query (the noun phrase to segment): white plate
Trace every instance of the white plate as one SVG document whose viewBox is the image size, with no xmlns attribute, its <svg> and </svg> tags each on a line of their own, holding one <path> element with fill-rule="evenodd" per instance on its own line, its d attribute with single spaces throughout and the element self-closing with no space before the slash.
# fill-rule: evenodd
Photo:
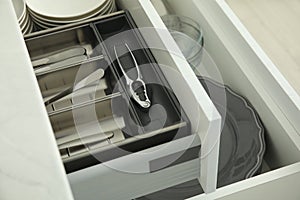
<svg viewBox="0 0 300 200">
<path fill-rule="evenodd" d="M 31 20 L 29 14 L 28 16 L 27 14 L 26 19 L 22 25 L 20 25 L 20 27 L 23 33 L 23 30 L 28 28 L 30 26 Z"/>
<path fill-rule="evenodd" d="M 107 12 L 101 14 L 98 16 L 103 15 L 115 12 L 116 10 L 116 6 L 114 2 L 114 0 Z"/>
<path fill-rule="evenodd" d="M 39 27 L 43 29 L 47 29 L 52 27 L 45 26 L 44 24 L 43 24 L 37 21 L 33 18 L 32 17 L 32 21 Z"/>
<path fill-rule="evenodd" d="M 89 13 L 87 13 L 84 15 L 79 16 L 71 18 L 61 18 L 49 17 L 41 15 L 33 10 L 29 7 L 28 11 L 30 12 L 30 15 L 34 16 L 37 20 L 38 18 L 41 23 L 46 22 L 44 25 L 48 24 L 47 23 L 52 25 L 53 26 L 57 26 L 61 24 L 71 23 L 76 22 L 90 18 L 98 15 L 104 12 L 109 7 L 112 5 L 113 5 L 114 1 L 110 0 L 105 0 L 105 1 L 101 6 Z"/>
<path fill-rule="evenodd" d="M 18 24 L 23 24 L 25 20 L 26 22 L 27 19 L 26 18 L 28 14 L 27 10 L 26 10 L 24 15 L 20 18 L 18 22 L 20 23 Z"/>
<path fill-rule="evenodd" d="M 21 20 L 24 16 L 26 12 L 26 6 L 24 1 L 22 0 L 12 0 L 12 1 L 15 11 L 18 21 L 22 21 Z"/>
<path fill-rule="evenodd" d="M 28 34 L 32 32 L 33 32 L 34 28 L 34 25 L 32 21 L 30 24 L 30 27 L 27 33 L 26 33 L 23 35 Z"/>
<path fill-rule="evenodd" d="M 24 19 L 20 22 L 19 23 L 19 24 L 22 29 L 25 25 L 26 27 L 27 22 L 28 24 L 29 18 L 29 14 L 27 13 L 25 13 Z"/>
<path fill-rule="evenodd" d="M 54 27 L 61 25 L 62 24 L 56 24 L 44 21 L 40 19 L 34 15 L 31 14 L 31 18 L 34 22 L 35 23 L 39 25 L 41 25 L 49 28 Z"/>
<path fill-rule="evenodd" d="M 106 2 L 106 0 L 90 0 L 86 1 L 80 0 L 42 0 L 44 1 L 38 0 L 26 0 L 27 6 L 33 11 L 38 14 L 46 17 L 55 18 L 75 18 L 79 16 L 81 16 L 91 12 L 98 8 Z"/>
<path fill-rule="evenodd" d="M 22 32 L 23 32 L 28 29 L 29 29 L 30 25 L 31 22 L 29 21 L 25 24 L 23 24 L 25 25 L 21 27 Z"/>
<path fill-rule="evenodd" d="M 112 12 L 116 10 L 115 1 L 113 0 L 108 0 L 97 12 L 93 13 L 89 16 L 84 17 L 86 18 L 77 19 L 74 21 L 58 21 L 52 22 L 55 20 L 50 20 L 41 16 L 36 13 L 35 13 L 29 9 L 28 10 L 34 23 L 36 24 L 43 29 L 46 29 L 55 27 L 69 23 L 73 23 L 74 22 L 79 21 L 97 16 L 104 15 Z"/>
<path fill-rule="evenodd" d="M 29 20 L 27 24 L 22 31 L 23 35 L 27 34 L 31 32 L 33 28 L 33 24 L 31 20 Z"/>
</svg>

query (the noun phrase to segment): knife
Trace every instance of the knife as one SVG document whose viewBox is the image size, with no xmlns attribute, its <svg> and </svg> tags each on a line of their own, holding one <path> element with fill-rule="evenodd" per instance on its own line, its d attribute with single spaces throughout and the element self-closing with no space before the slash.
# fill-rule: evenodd
<svg viewBox="0 0 300 200">
<path fill-rule="evenodd" d="M 49 64 L 57 62 L 73 57 L 83 55 L 86 53 L 86 49 L 80 46 L 78 47 L 73 47 L 69 49 L 60 51 L 46 57 L 39 59 L 33 60 L 32 63 L 33 67 L 39 66 L 42 65 Z"/>
<path fill-rule="evenodd" d="M 45 106 L 46 106 L 76 91 L 87 86 L 96 81 L 101 79 L 104 75 L 104 70 L 101 68 L 93 72 L 83 79 L 79 81 L 79 82 L 60 92 L 44 102 Z"/>
<path fill-rule="evenodd" d="M 67 66 L 87 60 L 87 56 L 85 55 L 79 55 L 81 56 L 76 56 L 60 61 L 59 61 L 55 63 L 44 65 L 34 68 L 34 71 L 36 75 L 40 75 L 44 73 L 50 71 L 48 70 L 53 70 L 58 69 L 62 67 Z"/>
</svg>

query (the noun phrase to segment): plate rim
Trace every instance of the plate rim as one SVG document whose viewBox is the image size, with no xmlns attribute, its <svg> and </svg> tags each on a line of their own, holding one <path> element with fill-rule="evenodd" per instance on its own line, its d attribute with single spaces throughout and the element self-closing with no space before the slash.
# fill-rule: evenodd
<svg viewBox="0 0 300 200">
<path fill-rule="evenodd" d="M 45 11 L 45 5 L 44 8 L 40 8 L 42 7 L 37 8 L 34 2 L 39 0 L 26 0 L 26 4 L 28 7 L 30 9 L 36 13 L 43 16 L 53 18 L 51 17 L 60 19 L 63 18 L 75 18 L 85 15 L 94 11 L 100 8 L 105 3 L 111 0 L 101 0 L 95 1 L 95 5 L 90 7 L 90 8 L 83 10 L 85 9 L 82 9 L 78 12 L 77 13 L 71 12 L 67 14 L 61 14 L 53 13 Z M 50 0 L 48 0 L 48 1 L 48 3 L 52 4 L 54 3 Z M 66 7 L 66 5 L 63 5 L 61 4 L 62 7 Z M 42 1 L 44 2 L 43 3 L 47 2 L 47 1 Z M 62 2 L 63 2 L 63 0 L 59 1 Z M 97 5 L 96 3 L 97 1 Z"/>
<path fill-rule="evenodd" d="M 265 153 L 266 149 L 265 136 L 265 129 L 258 115 L 257 111 L 254 110 L 254 108 L 250 102 L 244 97 L 236 92 L 227 85 L 224 85 L 208 77 L 196 75 L 198 80 L 203 79 L 201 80 L 207 81 L 220 88 L 224 89 L 234 96 L 242 101 L 244 105 L 251 113 L 259 130 L 258 134 L 259 138 L 260 146 L 261 147 L 256 157 L 256 163 L 253 168 L 249 170 L 249 171 L 246 175 L 245 179 L 249 178 L 255 175 L 260 168 L 261 165 L 263 161 L 263 157 Z"/>
<path fill-rule="evenodd" d="M 91 18 L 98 15 L 99 14 L 108 7 L 112 5 L 110 4 L 114 4 L 112 0 L 106 0 L 105 2 L 106 4 L 99 8 L 97 8 L 91 12 L 87 13 L 84 15 L 79 16 L 72 18 L 63 18 L 47 17 L 37 13 L 29 7 L 28 6 L 28 11 L 30 15 L 32 15 L 36 18 L 47 23 L 51 24 L 51 23 L 55 24 L 55 26 L 63 25 L 65 24 L 77 22 Z"/>
</svg>

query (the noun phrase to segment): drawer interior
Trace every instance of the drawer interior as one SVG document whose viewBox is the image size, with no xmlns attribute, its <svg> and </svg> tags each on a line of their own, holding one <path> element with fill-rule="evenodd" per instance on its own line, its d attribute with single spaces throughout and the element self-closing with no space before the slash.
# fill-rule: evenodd
<svg viewBox="0 0 300 200">
<path fill-rule="evenodd" d="M 136 77 L 137 75 L 133 65 L 129 62 L 126 50 L 122 44 L 125 42 L 131 48 L 132 52 L 140 66 L 139 69 L 143 76 L 143 80 L 148 83 L 147 87 L 148 93 L 152 98 L 152 104 L 160 104 L 166 110 L 167 116 L 165 119 L 163 112 L 154 117 L 157 122 L 166 120 L 165 125 L 169 126 L 176 122 L 178 122 L 185 118 L 184 113 L 180 113 L 179 104 L 165 79 L 161 75 L 162 73 L 159 67 L 151 53 L 147 48 L 147 45 L 138 37 L 142 38 L 138 31 L 134 30 L 136 28 L 133 19 L 122 16 L 115 17 L 113 27 L 110 20 L 104 20 L 95 24 L 96 31 L 98 32 L 111 60 L 115 70 L 116 78 L 124 88 L 126 85 L 126 81 L 117 61 L 114 51 L 115 47 L 120 49 L 119 53 L 120 57 L 119 59 L 124 63 L 123 67 L 125 71 L 127 71 L 129 76 Z M 151 121 L 150 116 L 145 116 L 144 111 L 138 108 L 139 106 L 133 103 L 132 105 L 140 121 L 138 122 L 144 127 L 144 131 L 147 132 L 153 131 L 157 128 L 146 125 Z"/>
<path fill-rule="evenodd" d="M 221 39 L 220 34 L 226 34 L 227 32 L 216 29 L 217 25 L 212 16 L 210 9 L 205 10 L 205 8 L 209 8 L 215 3 L 206 3 L 203 1 L 194 1 L 190 0 L 186 1 L 174 0 L 165 0 L 165 1 L 172 14 L 176 14 L 186 16 L 191 18 L 199 23 L 203 31 L 204 37 L 204 48 L 207 52 L 203 56 L 209 56 L 209 58 L 203 57 L 204 61 L 211 58 L 217 66 L 217 69 L 221 76 L 223 83 L 231 88 L 236 92 L 247 98 L 257 111 L 266 129 L 266 137 L 267 147 L 264 159 L 263 170 L 264 173 L 299 162 L 300 161 L 300 157 L 298 145 L 291 135 L 295 132 L 288 123 L 272 99 L 277 97 L 268 96 L 259 81 L 255 79 L 256 74 L 245 73 L 244 66 L 237 62 L 230 51 Z M 205 66 L 206 73 L 202 70 L 195 71 L 197 75 L 208 76 L 215 73 L 212 70 L 209 65 Z M 223 35 L 224 38 L 229 38 L 228 40 L 234 40 L 231 35 Z M 140 20 L 141 24 L 147 24 L 141 21 Z M 256 66 L 249 66 L 253 68 Z M 219 79 L 215 81 L 220 81 Z"/>
<path fill-rule="evenodd" d="M 264 90 L 262 86 L 258 87 L 244 72 L 229 51 L 224 45 L 220 37 L 216 31 L 215 26 L 205 11 L 205 7 L 200 10 L 201 2 L 200 0 L 196 6 L 196 1 L 189 0 L 187 1 L 169 0 L 169 3 L 176 14 L 188 16 L 199 22 L 203 28 L 205 41 L 205 48 L 219 68 L 223 81 L 237 92 L 248 98 L 259 114 L 267 130 L 267 152 L 265 158 L 264 172 L 268 172 L 300 161 L 299 151 L 298 147 L 290 136 L 288 131 L 291 131 L 287 122 L 283 120 L 281 111 L 268 95 L 263 95 Z M 38 59 L 47 54 L 54 51 L 58 51 L 62 48 L 68 48 L 74 45 L 87 45 L 90 49 L 94 49 L 101 40 L 95 36 L 96 34 L 89 25 L 83 25 L 76 31 L 72 28 L 68 28 L 58 33 L 59 37 L 55 34 L 49 34 L 47 37 L 52 39 L 44 38 L 44 42 L 28 39 L 27 42 L 32 44 L 27 46 L 32 58 Z M 78 69 L 78 65 L 71 65 L 66 68 L 58 70 L 66 70 L 62 79 L 53 70 L 46 73 L 41 73 L 38 78 L 44 98 L 56 92 L 51 92 L 52 89 L 57 91 L 67 87 L 76 79 L 75 74 Z M 53 108 L 48 108 L 52 113 L 50 118 L 53 122 L 56 132 L 62 129 L 67 129 L 73 125 L 72 117 L 67 110 L 60 110 L 58 115 Z M 91 69 L 97 69 L 93 62 L 102 62 L 100 58 L 102 49 L 95 51 L 88 51 L 87 55 L 88 59 L 86 62 L 91 64 Z M 107 103 L 105 99 L 101 99 L 103 93 L 103 89 L 99 89 L 99 96 L 95 97 L 100 101 L 95 104 L 100 108 Z M 61 116 L 67 123 L 61 126 L 55 121 Z M 107 73 L 117 73 L 112 76 L 116 79 L 118 71 L 112 69 L 108 69 Z M 121 27 L 115 26 L 106 26 L 112 29 L 117 28 L 118 30 L 112 30 L 112 32 L 129 27 Z M 149 19 L 144 19 L 142 24 L 138 23 L 136 24 L 144 26 L 152 22 L 146 21 Z M 109 89 L 105 89 L 106 95 L 112 95 L 115 93 Z M 119 93 L 114 96 L 109 96 L 113 99 L 120 99 Z M 55 85 L 50 85 L 50 91 L 47 91 L 49 86 L 46 85 L 48 81 Z M 102 113 L 98 113 L 100 122 L 103 117 Z M 61 79 L 59 84 L 54 83 L 56 79 Z M 111 111 L 106 109 L 108 116 L 111 116 Z M 81 152 L 81 149 L 74 149 L 75 153 Z M 125 136 L 121 134 L 120 139 L 124 140 Z M 66 152 L 61 152 L 63 159 Z M 104 38 L 106 37 L 105 32 L 102 32 Z M 132 10 L 136 6 L 132 3 Z M 66 105 L 61 108 L 67 109 Z M 237 75 L 232 76 L 233 72 Z M 106 48 L 110 49 L 108 44 Z M 94 58 L 99 61 L 93 61 Z M 38 36 L 42 38 L 46 36 Z M 138 50 L 135 54 L 139 54 Z"/>
<path fill-rule="evenodd" d="M 106 94 L 110 94 L 113 92 L 114 84 L 116 81 L 113 76 L 111 71 L 107 66 L 107 62 L 103 59 L 98 59 L 98 60 L 72 65 L 66 68 L 56 70 L 49 73 L 38 75 L 37 78 L 43 97 L 43 98 L 47 98 L 53 95 L 66 88 L 71 86 L 76 83 L 76 81 L 82 79 L 94 71 L 98 69 L 104 69 L 105 77 L 101 78 L 99 88 L 97 88 L 97 92 L 105 91 Z"/>
<path fill-rule="evenodd" d="M 48 114 L 61 155 L 68 173 L 74 172 L 136 152 L 168 142 L 174 139 L 179 139 L 191 135 L 189 120 L 173 91 L 169 89 L 168 82 L 160 70 L 155 60 L 138 31 L 122 34 L 123 31 L 132 29 L 136 26 L 128 11 L 121 12 L 102 18 L 90 20 L 79 24 L 33 34 L 26 39 L 26 44 L 33 63 L 38 63 L 34 68 L 36 76 L 46 107 Z M 141 73 L 141 78 L 145 83 L 145 90 L 151 100 L 151 105 L 149 109 L 141 107 L 130 92 L 126 76 L 133 79 L 137 76 L 137 70 Z M 74 56 L 65 54 L 65 52 L 73 52 L 77 53 L 78 47 L 84 49 L 85 59 L 72 63 L 66 63 L 62 60 L 51 63 L 51 60 Z M 78 84 L 83 80 L 99 70 L 103 72 L 103 76 L 81 89 L 75 90 Z M 69 90 L 73 91 L 52 103 L 46 104 L 59 94 Z M 137 60 L 138 66 L 134 65 L 133 58 Z M 43 63 L 45 58 L 49 63 Z M 116 48 L 118 48 L 118 55 L 116 55 Z M 117 62 L 117 56 L 121 61 Z"/>
</svg>

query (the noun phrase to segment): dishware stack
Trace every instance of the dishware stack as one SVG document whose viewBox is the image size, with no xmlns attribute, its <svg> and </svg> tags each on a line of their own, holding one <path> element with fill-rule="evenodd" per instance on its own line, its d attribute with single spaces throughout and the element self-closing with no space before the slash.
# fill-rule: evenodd
<svg viewBox="0 0 300 200">
<path fill-rule="evenodd" d="M 216 107 L 222 118 L 222 131 L 220 139 L 220 144 L 218 170 L 217 188 L 226 186 L 236 182 L 250 178 L 260 173 L 261 173 L 263 160 L 266 149 L 265 134 L 265 129 L 257 113 L 254 108 L 247 99 L 234 91 L 229 87 L 206 77 L 196 76 Z M 134 200 L 152 200 L 156 199 L 175 200 L 187 199 L 194 196 L 204 193 L 198 180 L 193 180 L 142 197 Z M 224 93 L 226 97 L 226 101 L 220 97 L 220 93 Z"/>
<path fill-rule="evenodd" d="M 12 0 L 12 1 L 15 11 L 21 30 L 24 35 L 29 33 L 33 31 L 34 26 L 29 15 L 27 11 L 26 3 L 22 0 Z"/>
<path fill-rule="evenodd" d="M 96 16 L 108 14 L 114 12 L 116 9 L 115 0 L 92 0 L 88 1 L 76 0 L 42 0 L 44 1 L 36 0 L 26 0 L 26 5 L 27 3 L 29 13 L 34 23 L 41 29 L 46 29 L 56 27 L 67 24 L 77 22 L 91 18 Z"/>
</svg>

